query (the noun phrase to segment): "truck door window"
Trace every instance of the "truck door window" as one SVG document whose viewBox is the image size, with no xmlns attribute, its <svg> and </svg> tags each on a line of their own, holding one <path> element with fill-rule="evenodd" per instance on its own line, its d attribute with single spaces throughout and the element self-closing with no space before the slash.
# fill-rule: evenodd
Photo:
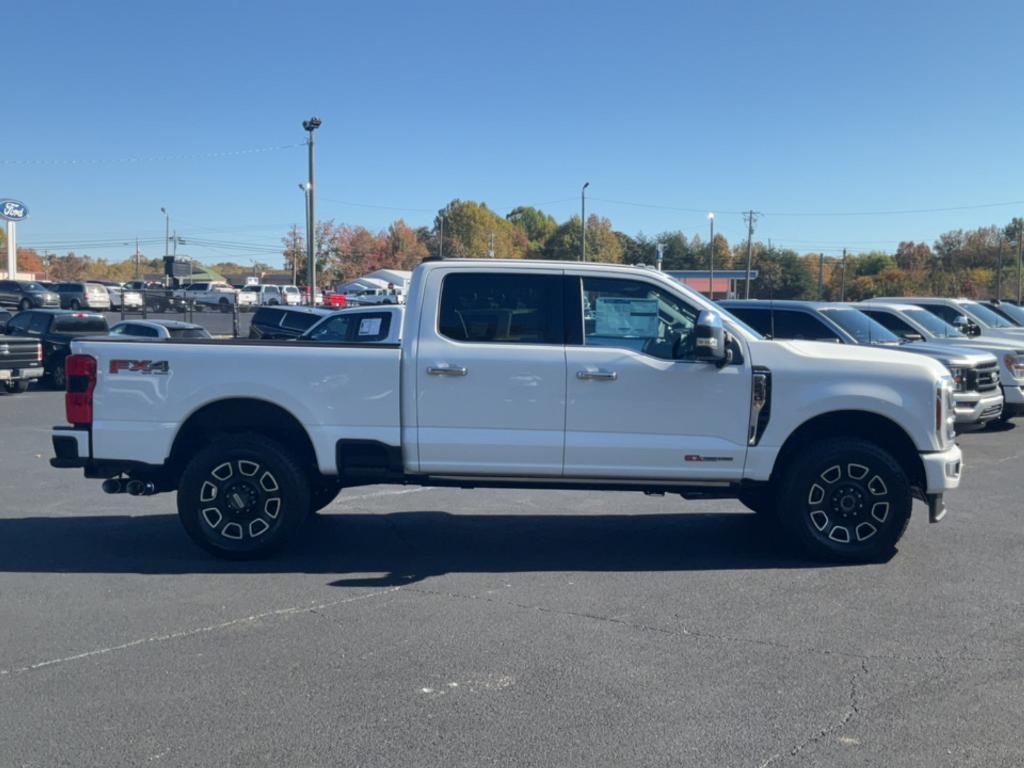
<svg viewBox="0 0 1024 768">
<path fill-rule="evenodd" d="M 887 312 L 867 309 L 860 310 L 893 333 L 903 338 L 907 338 L 907 334 L 918 334 L 918 331 L 904 321 L 894 315 Z"/>
<path fill-rule="evenodd" d="M 945 305 L 929 304 L 921 304 L 925 309 L 952 325 L 957 319 L 966 317 L 963 313 L 951 307 Z"/>
<path fill-rule="evenodd" d="M 49 316 L 41 314 L 32 315 L 28 329 L 28 333 L 35 335 L 45 333 L 49 323 Z"/>
<path fill-rule="evenodd" d="M 663 359 L 692 359 L 694 346 L 694 329 L 698 314 L 697 310 L 681 299 L 651 284 L 636 280 L 583 277 L 584 345 L 625 348 Z"/>
<path fill-rule="evenodd" d="M 445 276 L 442 286 L 437 331 L 443 336 L 457 341 L 483 343 L 555 344 L 565 344 L 562 302 L 562 275 L 477 273 L 461 272 Z"/>
<path fill-rule="evenodd" d="M 771 337 L 772 333 L 771 320 L 771 313 L 766 309 L 746 307 L 726 307 L 728 311 L 747 324 L 762 335 L 766 337 Z"/>
<path fill-rule="evenodd" d="M 839 341 L 839 336 L 821 321 L 808 313 L 790 310 L 783 310 L 777 309 L 773 311 L 774 338 L 779 339 L 811 340 L 820 341 Z"/>
</svg>

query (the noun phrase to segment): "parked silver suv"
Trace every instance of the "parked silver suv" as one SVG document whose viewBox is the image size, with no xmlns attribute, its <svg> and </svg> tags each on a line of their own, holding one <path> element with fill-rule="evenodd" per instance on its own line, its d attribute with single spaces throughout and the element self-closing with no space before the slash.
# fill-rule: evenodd
<svg viewBox="0 0 1024 768">
<path fill-rule="evenodd" d="M 96 283 L 80 282 L 57 283 L 56 290 L 60 297 L 61 308 L 74 310 L 87 309 L 107 311 L 111 309 L 110 298 L 105 286 Z"/>
</svg>

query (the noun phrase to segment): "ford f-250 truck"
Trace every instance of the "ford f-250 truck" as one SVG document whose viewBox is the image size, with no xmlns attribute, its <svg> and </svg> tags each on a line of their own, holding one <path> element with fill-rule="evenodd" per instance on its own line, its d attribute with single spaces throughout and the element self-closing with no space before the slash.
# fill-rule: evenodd
<svg viewBox="0 0 1024 768">
<path fill-rule="evenodd" d="M 610 265 L 488 260 L 431 260 L 418 267 L 410 286 L 400 345 L 370 345 L 312 342 L 79 339 L 68 362 L 67 426 L 54 428 L 55 467 L 82 467 L 87 477 L 105 479 L 104 491 L 143 494 L 176 490 L 179 518 L 194 541 L 217 556 L 259 558 L 281 547 L 309 513 L 328 504 L 343 486 L 386 482 L 442 486 L 580 489 L 677 493 L 686 498 L 737 498 L 818 558 L 852 562 L 890 557 L 908 522 L 913 496 L 927 501 L 932 522 L 944 516 L 943 494 L 960 482 L 961 453 L 954 441 L 953 385 L 946 369 L 932 359 L 889 350 L 801 341 L 768 341 L 696 293 L 654 269 Z"/>
</svg>

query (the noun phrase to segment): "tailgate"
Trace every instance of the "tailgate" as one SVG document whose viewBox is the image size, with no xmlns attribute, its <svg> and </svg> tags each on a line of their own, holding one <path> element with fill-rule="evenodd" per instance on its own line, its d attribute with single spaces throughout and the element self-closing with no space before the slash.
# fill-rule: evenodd
<svg viewBox="0 0 1024 768">
<path fill-rule="evenodd" d="M 0 369 L 6 370 L 19 369 L 25 367 L 38 367 L 41 363 L 41 348 L 38 342 L 31 340 L 6 339 L 0 338 Z"/>
</svg>

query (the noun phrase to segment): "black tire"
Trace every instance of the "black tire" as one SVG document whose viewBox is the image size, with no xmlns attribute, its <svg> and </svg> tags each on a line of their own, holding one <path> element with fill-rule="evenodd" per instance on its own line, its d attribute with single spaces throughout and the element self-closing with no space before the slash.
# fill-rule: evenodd
<svg viewBox="0 0 1024 768">
<path fill-rule="evenodd" d="M 187 465 L 179 482 L 177 504 L 179 517 L 190 538 L 202 548 L 219 557 L 232 560 L 252 560 L 266 557 L 281 549 L 307 516 L 310 508 L 310 486 L 306 474 L 289 450 L 263 435 L 250 434 L 222 436 L 198 452 Z"/>
<path fill-rule="evenodd" d="M 912 504 L 910 485 L 906 474 L 891 454 L 871 442 L 857 438 L 831 438 L 803 447 L 783 470 L 777 498 L 779 518 L 788 535 L 813 559 L 847 563 L 874 562 L 890 558 L 908 525 Z"/>
<path fill-rule="evenodd" d="M 9 394 L 20 394 L 26 392 L 29 387 L 29 381 L 25 380 L 21 380 L 17 381 L 4 381 L 4 387 Z"/>
<path fill-rule="evenodd" d="M 29 299 L 23 298 L 19 304 L 19 310 L 24 311 L 31 309 L 32 305 Z"/>
<path fill-rule="evenodd" d="M 51 383 L 54 389 L 61 390 L 65 390 L 67 382 L 66 383 L 65 362 L 66 361 L 62 360 L 55 364 L 50 374 Z"/>
<path fill-rule="evenodd" d="M 81 309 L 81 303 L 76 299 L 70 300 L 69 309 L 77 311 Z"/>
<path fill-rule="evenodd" d="M 330 505 L 343 489 L 342 485 L 336 478 L 332 479 L 320 476 L 311 483 L 310 504 L 310 511 L 315 514 L 326 507 Z"/>
</svg>

